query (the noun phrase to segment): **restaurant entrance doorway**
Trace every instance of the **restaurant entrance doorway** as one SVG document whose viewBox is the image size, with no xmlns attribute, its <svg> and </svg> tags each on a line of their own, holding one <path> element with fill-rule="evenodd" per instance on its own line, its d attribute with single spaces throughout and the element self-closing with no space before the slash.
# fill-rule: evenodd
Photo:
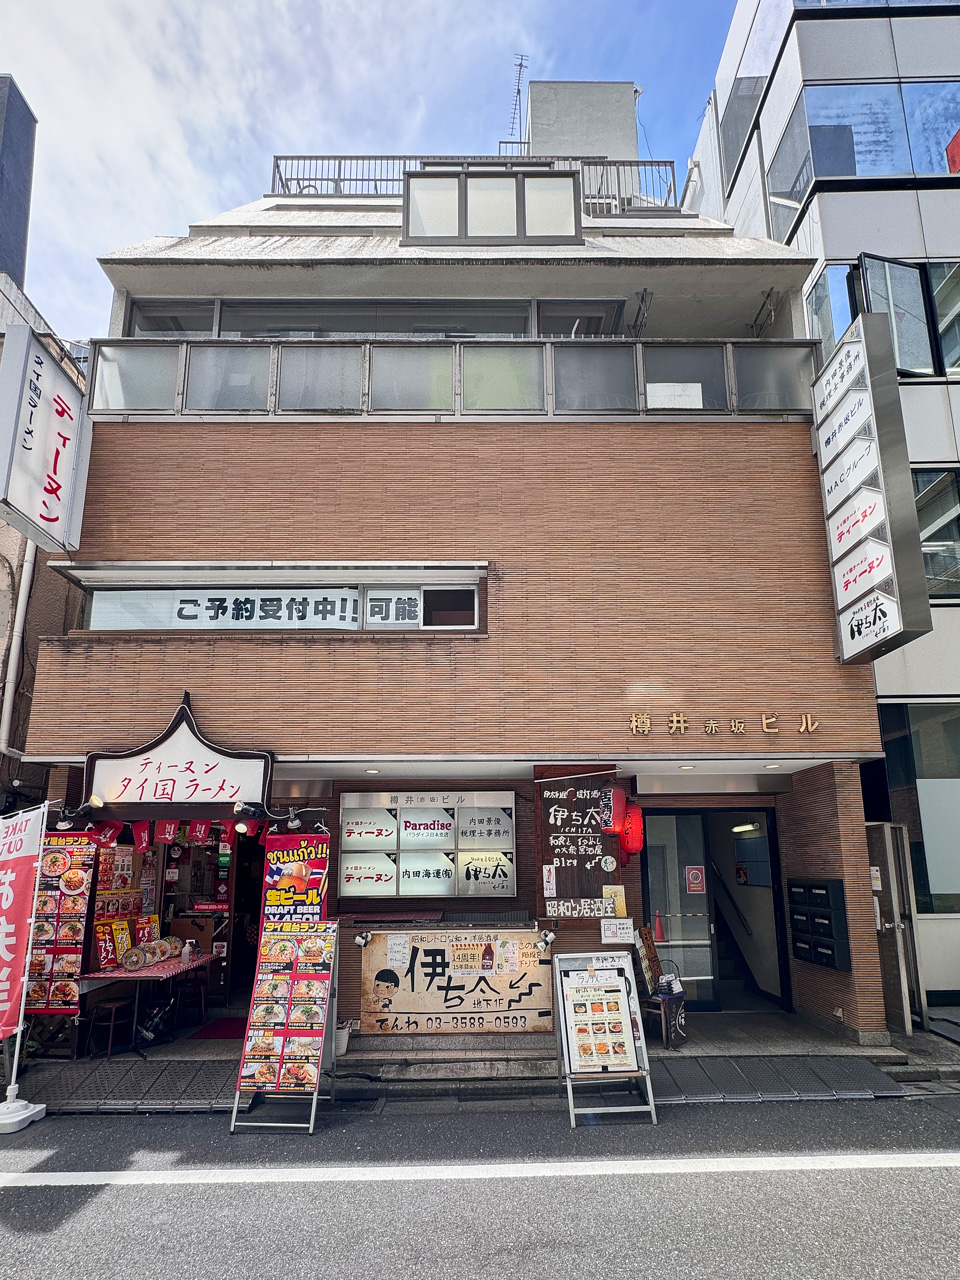
<svg viewBox="0 0 960 1280">
<path fill-rule="evenodd" d="M 687 1005 L 694 1010 L 772 1011 L 790 1007 L 789 966 L 773 810 L 647 810 L 646 815 L 646 843 L 643 898 L 646 916 L 666 970 L 678 973 L 687 995 Z"/>
</svg>

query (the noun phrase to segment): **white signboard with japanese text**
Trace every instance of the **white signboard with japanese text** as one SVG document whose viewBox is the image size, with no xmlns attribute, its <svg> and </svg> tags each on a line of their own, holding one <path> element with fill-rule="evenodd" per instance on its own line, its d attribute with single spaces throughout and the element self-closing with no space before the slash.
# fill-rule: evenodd
<svg viewBox="0 0 960 1280">
<path fill-rule="evenodd" d="M 192 805 L 231 804 L 240 801 L 255 803 L 262 802 L 266 764 L 260 759 L 238 759 L 224 754 L 198 740 L 187 723 L 181 723 L 165 741 L 154 749 L 119 758 L 98 757 L 93 766 L 91 793 L 96 795 L 107 805 L 151 804 Z"/>
<path fill-rule="evenodd" d="M 835 409 L 844 395 L 855 385 L 865 385 L 866 365 L 864 346 L 857 333 L 856 338 L 844 338 L 814 385 L 814 401 L 816 418 L 821 420 Z M 853 332 L 853 325 L 847 333 Z"/>
<path fill-rule="evenodd" d="M 93 593 L 89 626 L 95 630 L 160 630 L 175 629 L 220 631 L 231 630 L 357 630 L 359 626 L 359 590 L 351 588 L 194 589 L 101 590 Z"/>
<path fill-rule="evenodd" d="M 457 854 L 458 876 L 458 896 L 512 897 L 516 895 L 516 878 L 515 853 L 511 851 L 473 851 L 460 849 Z"/>
<path fill-rule="evenodd" d="M 833 567 L 836 596 L 842 607 L 859 598 L 865 591 L 879 586 L 890 577 L 893 571 L 893 562 L 889 545 L 872 538 L 868 537 L 847 556 Z"/>
<path fill-rule="evenodd" d="M 515 835 L 515 794 L 511 792 L 410 791 L 346 793 L 341 796 L 340 889 L 341 896 L 465 896 L 512 897 L 516 896 Z M 379 860 L 375 867 L 369 854 L 375 853 Z"/>
<path fill-rule="evenodd" d="M 854 387 L 846 394 L 824 423 L 818 429 L 818 445 L 823 464 L 827 465 L 843 451 L 853 438 L 862 433 L 873 435 L 872 422 L 873 405 L 867 387 Z"/>
<path fill-rule="evenodd" d="M 854 320 L 814 385 L 816 445 L 837 615 L 839 655 L 844 662 L 865 662 L 933 629 L 890 328 L 886 316 L 867 314 Z"/>
<path fill-rule="evenodd" d="M 348 854 L 352 851 L 396 850 L 398 846 L 398 823 L 396 809 L 379 808 L 341 808 L 341 855 Z"/>
<path fill-rule="evenodd" d="M 413 896 L 443 896 L 452 897 L 457 895 L 457 881 L 455 857 L 454 853 L 428 849 L 414 852 L 401 852 L 399 856 L 399 877 L 400 893 Z"/>
<path fill-rule="evenodd" d="M 456 812 L 454 808 L 404 808 L 399 814 L 399 845 L 401 850 L 412 849 L 453 850 L 456 846 Z"/>
<path fill-rule="evenodd" d="M 850 549 L 885 522 L 887 515 L 883 492 L 873 487 L 861 489 L 834 512 L 828 520 L 828 533 L 831 559 L 834 563 Z"/>
<path fill-rule="evenodd" d="M 340 896 L 353 896 L 366 897 L 393 896 L 397 895 L 397 855 L 373 851 L 367 852 L 352 849 L 342 851 L 340 857 Z"/>
<path fill-rule="evenodd" d="M 828 514 L 835 510 L 841 503 L 877 474 L 879 455 L 877 441 L 871 437 L 857 437 L 835 461 L 827 466 L 822 478 L 824 493 Z"/>
<path fill-rule="evenodd" d="M 897 600 L 892 596 L 875 590 L 840 616 L 840 633 L 844 659 L 851 658 L 875 646 L 901 629 L 900 613 Z"/>
<path fill-rule="evenodd" d="M 70 551 L 79 547 L 91 437 L 91 426 L 83 411 L 83 393 L 28 325 L 9 325 L 6 329 L 0 365 L 0 512 L 6 521 L 46 551 Z"/>
</svg>

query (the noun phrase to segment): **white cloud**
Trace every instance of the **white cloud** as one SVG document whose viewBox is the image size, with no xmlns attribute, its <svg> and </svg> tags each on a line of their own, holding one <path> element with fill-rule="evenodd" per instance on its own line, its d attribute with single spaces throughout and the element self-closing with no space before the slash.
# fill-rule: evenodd
<svg viewBox="0 0 960 1280">
<path fill-rule="evenodd" d="M 508 119 L 513 50 L 537 48 L 534 28 L 547 0 L 463 6 L 436 0 L 232 0 L 162 0 L 162 4 L 130 0 L 6 0 L 0 11 L 0 49 L 39 121 L 27 284 L 32 299 L 64 337 L 105 333 L 111 293 L 95 256 L 153 235 L 185 233 L 188 223 L 260 196 L 269 187 L 271 156 L 282 152 L 407 152 L 494 149 Z"/>
<path fill-rule="evenodd" d="M 65 337 L 81 338 L 106 332 L 111 292 L 95 257 L 154 235 L 183 234 L 190 223 L 258 197 L 269 187 L 273 153 L 494 153 L 509 124 L 514 53 L 528 53 L 534 77 L 640 79 L 646 67 L 667 67 L 672 53 L 682 74 L 686 22 L 697 13 L 725 28 L 734 0 L 355 0 L 3 0 L 0 10 L 0 70 L 12 73 L 39 120 L 27 291 L 53 326 Z M 671 92 L 684 92 L 671 65 Z M 705 94 L 697 87 L 697 112 Z"/>
</svg>

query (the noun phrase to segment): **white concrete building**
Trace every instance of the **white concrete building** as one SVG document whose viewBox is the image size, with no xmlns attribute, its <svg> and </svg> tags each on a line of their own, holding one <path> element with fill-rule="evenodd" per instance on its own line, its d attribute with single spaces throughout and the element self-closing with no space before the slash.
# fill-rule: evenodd
<svg viewBox="0 0 960 1280">
<path fill-rule="evenodd" d="M 733 224 L 739 236 L 770 236 L 818 260 L 805 288 L 806 331 L 822 341 L 825 361 L 854 316 L 862 311 L 885 312 L 890 318 L 934 620 L 934 631 L 874 664 L 886 759 L 886 786 L 864 769 L 866 815 L 907 825 L 917 898 L 919 946 L 930 1003 L 955 1003 L 960 986 L 960 432 L 960 4 L 909 0 L 741 0 L 735 11 L 683 195 L 684 207 Z"/>
</svg>

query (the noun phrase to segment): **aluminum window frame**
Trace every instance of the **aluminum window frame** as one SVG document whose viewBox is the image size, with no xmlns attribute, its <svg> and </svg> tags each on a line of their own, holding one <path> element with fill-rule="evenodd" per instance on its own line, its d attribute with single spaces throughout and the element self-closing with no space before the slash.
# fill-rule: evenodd
<svg viewBox="0 0 960 1280">
<path fill-rule="evenodd" d="M 402 220 L 400 247 L 434 245 L 497 247 L 507 245 L 580 245 L 584 243 L 582 221 L 582 189 L 579 170 L 528 166 L 483 166 L 467 165 L 451 169 L 406 170 L 403 176 Z M 517 235 L 497 237 L 467 235 L 467 185 L 468 179 L 513 178 L 515 185 Z M 457 178 L 459 183 L 458 196 L 458 235 L 451 237 L 420 237 L 410 235 L 410 192 L 409 181 L 411 177 L 420 180 Z M 571 179 L 575 230 L 573 235 L 530 236 L 526 234 L 526 216 L 523 181 L 527 178 L 567 178 Z"/>
</svg>

